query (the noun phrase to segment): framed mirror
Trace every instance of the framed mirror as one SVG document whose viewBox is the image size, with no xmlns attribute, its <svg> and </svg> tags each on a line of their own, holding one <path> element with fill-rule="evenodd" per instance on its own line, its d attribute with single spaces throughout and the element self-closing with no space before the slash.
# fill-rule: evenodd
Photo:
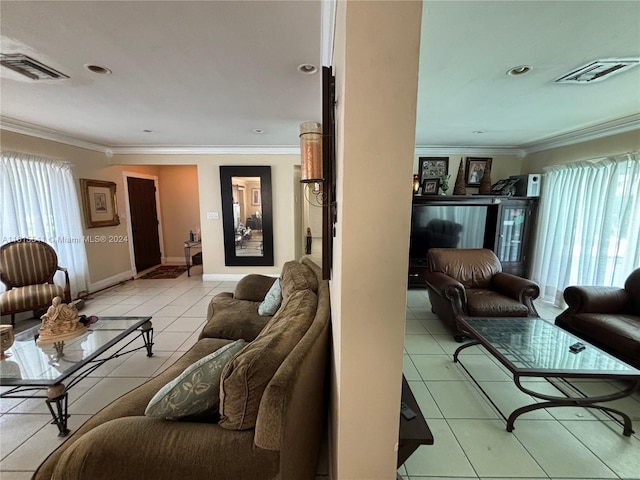
<svg viewBox="0 0 640 480">
<path fill-rule="evenodd" d="M 225 259 L 225 266 L 274 266 L 272 207 L 271 172 L 269 166 L 220 166 Z"/>
</svg>

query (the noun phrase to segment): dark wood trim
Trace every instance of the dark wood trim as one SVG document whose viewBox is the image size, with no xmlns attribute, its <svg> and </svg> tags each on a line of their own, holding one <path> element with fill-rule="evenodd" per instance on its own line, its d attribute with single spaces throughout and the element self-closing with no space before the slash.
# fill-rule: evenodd
<svg viewBox="0 0 640 480">
<path fill-rule="evenodd" d="M 322 226 L 322 263 L 323 279 L 330 279 L 333 260 L 333 251 L 334 225 L 337 219 L 337 208 L 335 202 L 336 183 L 335 174 L 335 78 L 332 74 L 332 67 L 323 67 L 322 90 L 323 134 L 323 190 L 324 196 Z"/>
</svg>

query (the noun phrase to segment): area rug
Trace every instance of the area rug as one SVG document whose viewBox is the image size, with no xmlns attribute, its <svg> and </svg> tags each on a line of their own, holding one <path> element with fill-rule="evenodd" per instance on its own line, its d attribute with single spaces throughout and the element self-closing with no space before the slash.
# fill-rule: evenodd
<svg viewBox="0 0 640 480">
<path fill-rule="evenodd" d="M 184 273 L 188 269 L 184 266 L 166 265 L 162 265 L 138 278 L 143 279 L 172 279 L 177 277 Z"/>
</svg>

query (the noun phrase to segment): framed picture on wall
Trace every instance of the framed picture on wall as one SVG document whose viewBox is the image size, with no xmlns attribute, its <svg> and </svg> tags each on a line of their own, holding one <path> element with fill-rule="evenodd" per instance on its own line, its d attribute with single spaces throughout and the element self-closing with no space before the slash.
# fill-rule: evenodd
<svg viewBox="0 0 640 480">
<path fill-rule="evenodd" d="M 261 193 L 260 189 L 254 188 L 251 191 L 252 194 L 251 199 L 251 204 L 255 206 L 260 205 L 261 203 Z"/>
<path fill-rule="evenodd" d="M 485 172 L 487 168 L 487 166 L 491 164 L 492 158 L 487 158 L 467 157 L 466 162 L 466 172 L 465 176 L 466 182 L 466 186 L 474 187 L 478 187 Z"/>
<path fill-rule="evenodd" d="M 419 174 L 420 184 L 423 184 L 425 179 L 438 178 L 448 173 L 449 157 L 419 157 Z"/>
<path fill-rule="evenodd" d="M 93 228 L 119 225 L 120 222 L 117 210 L 116 195 L 116 183 L 105 181 L 85 179 L 80 179 L 81 191 L 86 228 Z"/>
</svg>

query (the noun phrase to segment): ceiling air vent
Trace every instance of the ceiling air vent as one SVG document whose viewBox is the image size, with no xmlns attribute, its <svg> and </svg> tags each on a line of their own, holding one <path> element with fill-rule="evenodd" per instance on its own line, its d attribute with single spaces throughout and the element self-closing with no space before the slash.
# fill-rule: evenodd
<svg viewBox="0 0 640 480">
<path fill-rule="evenodd" d="M 614 75 L 620 73 L 640 64 L 640 58 L 627 58 L 625 59 L 609 59 L 597 60 L 581 67 L 555 80 L 556 83 L 573 83 L 584 84 L 601 81 Z"/>
<path fill-rule="evenodd" d="M 0 54 L 0 65 L 4 66 L 21 74 L 33 80 L 52 80 L 68 78 L 68 76 L 61 73 L 52 68 L 45 65 L 23 54 Z"/>
</svg>

